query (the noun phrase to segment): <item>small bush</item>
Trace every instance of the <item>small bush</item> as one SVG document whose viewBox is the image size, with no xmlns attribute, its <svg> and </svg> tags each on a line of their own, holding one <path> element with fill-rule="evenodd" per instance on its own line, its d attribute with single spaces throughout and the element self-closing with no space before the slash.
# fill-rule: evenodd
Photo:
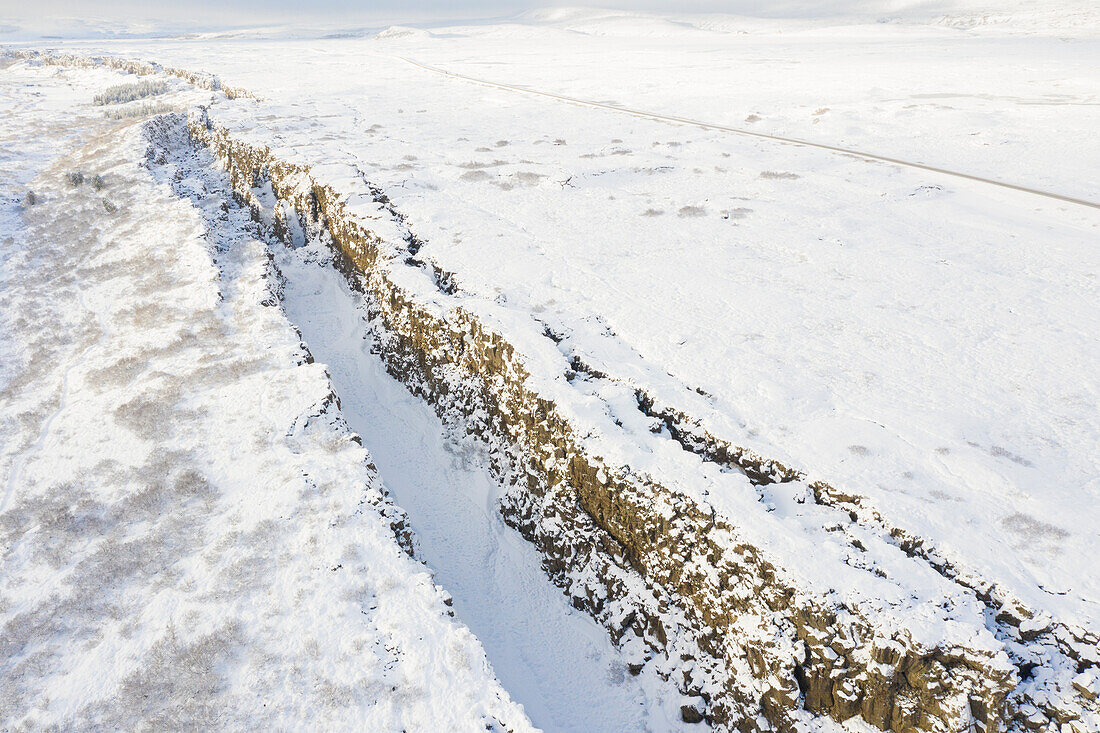
<svg viewBox="0 0 1100 733">
<path fill-rule="evenodd" d="M 764 171 L 758 176 L 762 179 L 775 180 L 795 180 L 801 177 L 797 174 L 788 172 Z"/>
<path fill-rule="evenodd" d="M 163 80 L 142 80 L 137 82 L 110 87 L 94 97 L 95 105 L 121 104 L 167 92 L 168 88 L 167 82 Z"/>
<path fill-rule="evenodd" d="M 92 182 L 92 186 L 96 191 L 100 191 L 106 187 L 106 183 L 102 176 L 97 174 L 93 177 Z"/>
<path fill-rule="evenodd" d="M 105 112 L 105 116 L 109 119 L 114 120 L 120 120 L 128 118 L 150 116 L 169 113 L 175 111 L 174 106 L 164 103 L 156 103 L 154 104 L 144 104 L 134 107 L 125 107 L 117 109 L 112 109 Z"/>
<path fill-rule="evenodd" d="M 85 181 L 85 178 L 82 172 L 78 171 L 74 172 L 67 173 L 66 179 L 70 186 L 77 187 L 83 185 Z"/>
<path fill-rule="evenodd" d="M 24 205 L 29 207 L 38 204 L 41 200 L 40 196 L 33 191 L 34 190 L 29 190 L 26 194 L 24 200 Z"/>
</svg>

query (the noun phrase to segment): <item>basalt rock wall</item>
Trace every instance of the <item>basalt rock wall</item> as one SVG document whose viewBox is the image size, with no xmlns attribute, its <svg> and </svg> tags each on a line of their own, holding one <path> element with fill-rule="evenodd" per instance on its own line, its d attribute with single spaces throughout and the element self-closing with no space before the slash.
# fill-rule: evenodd
<svg viewBox="0 0 1100 733">
<path fill-rule="evenodd" d="M 437 298 L 402 284 L 402 243 L 389 242 L 346 207 L 346 193 L 316 182 L 308 167 L 280 161 L 264 146 L 243 142 L 204 113 L 190 117 L 192 139 L 211 148 L 229 172 L 236 195 L 261 209 L 255 191 L 268 186 L 277 199 L 272 229 L 285 235 L 296 228 L 327 238 L 339 253 L 351 280 L 363 291 L 380 336 L 381 354 L 392 374 L 434 406 L 445 419 L 488 441 L 497 472 L 512 484 L 501 508 L 507 520 L 544 552 L 546 569 L 579 606 L 597 618 L 640 666 L 649 660 L 697 701 L 684 707 L 684 717 L 744 731 L 805 729 L 818 714 L 842 721 L 856 714 L 885 731 L 960 731 L 979 725 L 987 731 L 1002 730 L 1007 716 L 1005 702 L 1015 683 L 1015 671 L 987 650 L 956 645 L 927 648 L 912 640 L 902 624 L 884 634 L 874 617 L 801 588 L 760 548 L 741 540 L 735 518 L 717 516 L 710 507 L 595 454 L 554 403 L 534 389 L 523 356 L 496 330 L 456 302 L 440 284 Z"/>
</svg>

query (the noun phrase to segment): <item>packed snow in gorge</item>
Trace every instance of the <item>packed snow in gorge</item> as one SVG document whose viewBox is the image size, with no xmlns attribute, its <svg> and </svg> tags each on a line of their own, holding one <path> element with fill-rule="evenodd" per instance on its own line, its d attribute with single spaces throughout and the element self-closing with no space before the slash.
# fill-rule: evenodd
<svg viewBox="0 0 1100 733">
<path fill-rule="evenodd" d="M 1100 13 L 1087 2 L 828 5 L 792 18 L 555 8 L 487 20 L 354 24 L 333 19 L 222 29 L 56 20 L 51 31 L 0 21 L 0 725 L 0 730 L 763 731 L 1100 732 Z"/>
</svg>

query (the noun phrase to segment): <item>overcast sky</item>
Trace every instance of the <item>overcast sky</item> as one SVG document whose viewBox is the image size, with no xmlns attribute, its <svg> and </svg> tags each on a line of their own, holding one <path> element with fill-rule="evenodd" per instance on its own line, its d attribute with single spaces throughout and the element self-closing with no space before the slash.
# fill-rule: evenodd
<svg viewBox="0 0 1100 733">
<path fill-rule="evenodd" d="M 1022 3 L 1067 2 L 1071 0 L 325 0 L 0 0 L 0 40 L 29 40 L 45 37 L 91 38 L 123 34 L 158 35 L 162 33 L 292 25 L 305 32 L 335 27 L 350 29 L 382 28 L 394 24 L 440 24 L 449 20 L 491 19 L 511 16 L 537 7 L 593 7 L 650 12 L 691 13 L 724 13 L 773 17 L 818 18 L 857 16 L 878 18 L 908 15 L 932 16 L 969 6 L 1002 7 Z"/>
<path fill-rule="evenodd" d="M 869 10 L 911 9 L 915 6 L 946 5 L 945 0 L 602 0 L 563 2 L 528 0 L 200 0 L 189 2 L 162 0 L 0 0 L 0 23 L 13 19 L 44 21 L 58 17 L 121 20 L 156 20 L 202 24 L 209 22 L 259 24 L 299 18 L 334 19 L 345 21 L 368 20 L 467 18 L 509 15 L 533 8 L 558 5 L 603 7 L 649 11 L 700 12 L 718 12 L 757 15 L 785 15 L 800 16 L 841 14 Z"/>
</svg>

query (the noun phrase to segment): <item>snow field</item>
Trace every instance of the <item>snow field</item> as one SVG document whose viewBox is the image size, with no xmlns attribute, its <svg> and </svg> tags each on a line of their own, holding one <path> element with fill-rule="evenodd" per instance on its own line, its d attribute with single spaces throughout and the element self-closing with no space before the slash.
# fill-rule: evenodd
<svg viewBox="0 0 1100 733">
<path fill-rule="evenodd" d="M 367 453 L 341 418 L 328 374 L 311 360 L 278 304 L 279 279 L 265 244 L 241 227 L 248 215 L 228 210 L 192 173 L 189 160 L 144 155 L 150 143 L 141 124 L 118 124 L 79 111 L 113 74 L 20 68 L 5 70 L 1 93 L 14 101 L 4 129 L 2 165 L 18 174 L 4 185 L 31 184 L 42 202 L 25 208 L 5 192 L 1 307 L 4 339 L 0 414 L 5 430 L 5 495 L 0 521 L 4 573 L 0 577 L 0 706 L 6 727 L 208 728 L 313 726 L 381 730 L 528 730 L 530 721 L 499 685 L 475 636 L 449 616 L 448 596 L 396 541 L 407 520 L 390 502 Z M 187 140 L 167 118 L 153 147 Z M 72 170 L 102 175 L 104 188 L 68 183 Z M 54 144 L 37 147 L 32 129 Z"/>
</svg>

